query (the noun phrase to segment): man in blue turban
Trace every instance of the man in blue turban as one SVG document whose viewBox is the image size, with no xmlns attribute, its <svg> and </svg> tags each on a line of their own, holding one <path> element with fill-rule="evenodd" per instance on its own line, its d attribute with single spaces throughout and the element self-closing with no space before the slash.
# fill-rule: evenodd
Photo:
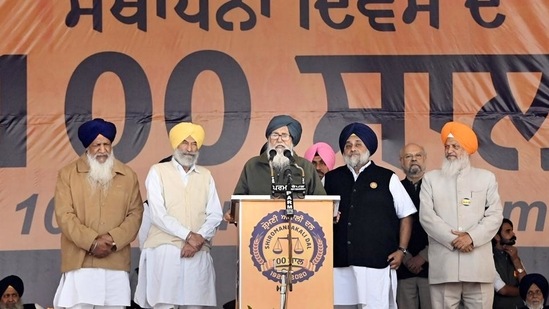
<svg viewBox="0 0 549 309">
<path fill-rule="evenodd" d="M 288 115 L 279 115 L 272 118 L 267 126 L 265 133 L 267 140 L 266 150 L 258 156 L 252 158 L 245 164 L 238 182 L 234 191 L 234 195 L 271 195 L 271 190 L 272 178 L 276 184 L 287 184 L 287 170 L 291 171 L 292 179 L 295 184 L 300 184 L 302 177 L 304 177 L 306 188 L 306 194 L 324 195 L 325 191 L 312 163 L 294 153 L 294 147 L 299 143 L 302 133 L 302 127 L 299 121 Z M 299 169 L 296 165 L 302 168 L 303 172 Z M 226 216 L 226 219 L 231 219 Z"/>
<path fill-rule="evenodd" d="M 351 123 L 342 130 L 339 139 L 339 144 L 345 165 L 327 173 L 325 177 L 325 188 L 328 195 L 339 195 L 341 199 L 339 207 L 340 215 L 338 222 L 334 226 L 334 308 L 366 308 L 396 308 L 397 269 L 401 264 L 406 254 L 412 226 L 412 214 L 416 213 L 416 208 L 396 174 L 392 171 L 374 164 L 369 157 L 376 152 L 378 145 L 377 136 L 371 128 L 361 123 Z M 374 235 L 374 239 L 364 235 Z"/>
<path fill-rule="evenodd" d="M 116 135 L 116 126 L 112 123 L 98 118 L 84 123 L 79 127 L 78 136 L 86 150 L 78 159 L 62 168 L 59 172 L 55 192 L 55 211 L 57 222 L 61 230 L 61 266 L 62 276 L 54 300 L 54 306 L 67 308 L 87 306 L 121 308 L 130 305 L 130 289 L 129 280 L 131 243 L 135 238 L 141 223 L 143 209 L 137 175 L 132 169 L 115 158 L 112 149 L 112 143 Z"/>
</svg>

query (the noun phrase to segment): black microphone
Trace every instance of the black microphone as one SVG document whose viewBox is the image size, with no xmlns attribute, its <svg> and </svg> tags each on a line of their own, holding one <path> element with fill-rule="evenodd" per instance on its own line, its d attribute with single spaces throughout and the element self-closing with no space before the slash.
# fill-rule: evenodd
<svg viewBox="0 0 549 309">
<path fill-rule="evenodd" d="M 286 149 L 283 153 L 285 157 L 287 157 L 290 161 L 290 163 L 301 171 L 301 184 L 304 185 L 305 183 L 305 179 L 304 175 L 305 173 L 303 168 L 296 163 L 295 159 L 292 154 L 290 150 Z"/>
<path fill-rule="evenodd" d="M 272 161 L 276 155 L 277 153 L 278 152 L 274 149 L 271 149 L 268 154 L 268 158 L 270 170 L 271 178 L 271 198 L 273 198 L 276 194 L 275 189 L 274 191 L 275 180 L 274 171 Z"/>
</svg>

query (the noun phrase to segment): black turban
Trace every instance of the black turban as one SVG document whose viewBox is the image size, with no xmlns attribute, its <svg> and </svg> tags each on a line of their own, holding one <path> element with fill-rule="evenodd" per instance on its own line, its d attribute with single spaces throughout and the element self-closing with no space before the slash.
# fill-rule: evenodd
<svg viewBox="0 0 549 309">
<path fill-rule="evenodd" d="M 520 282 L 519 287 L 519 292 L 521 297 L 525 302 L 527 295 L 528 291 L 532 284 L 536 284 L 539 288 L 543 294 L 544 304 L 547 300 L 549 289 L 549 285 L 547 279 L 543 275 L 536 273 L 531 273 L 524 276 Z"/>
<path fill-rule="evenodd" d="M 100 118 L 97 118 L 86 122 L 79 127 L 78 132 L 78 136 L 85 149 L 96 139 L 98 135 L 102 135 L 108 139 L 109 139 L 112 143 L 116 135 L 116 128 L 114 124 L 106 121 Z"/>
<path fill-rule="evenodd" d="M 11 275 L 6 277 L 0 281 L 0 294 L 3 294 L 9 286 L 11 286 L 16 290 L 19 295 L 19 297 L 22 297 L 24 291 L 24 287 L 23 282 L 20 277 L 13 275 Z"/>
<path fill-rule="evenodd" d="M 290 116 L 286 115 L 279 115 L 272 118 L 268 125 L 266 129 L 266 138 L 270 138 L 269 137 L 273 131 L 284 126 L 288 127 L 290 135 L 291 135 L 294 146 L 298 144 L 301 138 L 302 131 L 302 127 L 300 123 L 295 119 Z"/>
<path fill-rule="evenodd" d="M 371 128 L 364 124 L 360 123 L 351 123 L 344 128 L 341 133 L 339 139 L 339 145 L 342 154 L 344 152 L 344 148 L 347 140 L 353 133 L 360 138 L 367 148 L 372 156 L 376 151 L 378 146 L 378 142 L 377 137 L 375 133 Z"/>
</svg>

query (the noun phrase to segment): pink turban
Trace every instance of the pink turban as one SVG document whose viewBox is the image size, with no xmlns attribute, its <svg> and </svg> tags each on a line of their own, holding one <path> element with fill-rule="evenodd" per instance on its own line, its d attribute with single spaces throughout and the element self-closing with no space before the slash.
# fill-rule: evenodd
<svg viewBox="0 0 549 309">
<path fill-rule="evenodd" d="M 326 143 L 322 142 L 318 142 L 307 149 L 304 155 L 304 158 L 312 162 L 313 158 L 314 158 L 315 154 L 318 154 L 324 162 L 328 168 L 328 170 L 332 170 L 335 164 L 335 153 L 333 149 Z"/>
<path fill-rule="evenodd" d="M 460 146 L 465 149 L 467 153 L 472 154 L 477 151 L 478 147 L 478 140 L 476 135 L 473 130 L 466 125 L 458 122 L 447 122 L 443 127 L 441 131 L 441 140 L 444 145 L 449 137 L 452 137 L 459 142 Z"/>
</svg>

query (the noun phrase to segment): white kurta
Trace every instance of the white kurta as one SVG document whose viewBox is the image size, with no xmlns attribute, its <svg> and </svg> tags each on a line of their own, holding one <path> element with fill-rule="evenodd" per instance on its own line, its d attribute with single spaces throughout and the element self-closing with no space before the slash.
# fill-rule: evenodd
<svg viewBox="0 0 549 309">
<path fill-rule="evenodd" d="M 153 248 L 143 248 L 140 259 L 138 284 L 136 290 L 134 301 L 142 307 L 148 308 L 163 304 L 176 305 L 181 306 L 185 305 L 216 306 L 215 275 L 213 260 L 209 251 L 199 251 L 191 258 L 180 258 L 181 249 L 171 244 L 166 244 Z M 161 183 L 159 176 L 154 169 L 150 170 L 145 183 L 147 188 L 150 219 L 151 224 L 156 226 L 163 231 L 185 240 L 191 231 L 180 223 L 176 218 L 168 215 L 164 202 Z M 210 183 L 208 202 L 206 208 L 206 220 L 198 231 L 206 240 L 211 241 L 222 218 L 222 209 L 213 179 Z M 173 160 L 171 162 L 177 169 L 184 183 L 187 184 L 190 173 L 197 172 L 193 166 L 187 174 L 181 166 Z M 140 231 L 141 236 L 146 231 Z"/>
<path fill-rule="evenodd" d="M 124 271 L 111 270 L 99 268 L 83 268 L 63 273 L 53 301 L 54 308 L 68 308 L 80 304 L 88 304 L 96 306 L 129 306 L 131 297 L 130 293 L 129 274 Z"/>
<path fill-rule="evenodd" d="M 334 305 L 354 305 L 358 304 L 370 308 L 397 308 L 396 301 L 397 277 L 396 270 L 390 269 L 390 266 L 383 269 L 379 269 L 355 266 L 334 268 Z M 401 219 L 415 213 L 417 210 L 414 205 L 405 189 L 395 173 L 390 178 L 389 189 L 393 197 L 395 210 L 397 217 Z M 356 181 L 358 175 L 353 169 L 349 167 Z M 372 162 L 370 161 L 358 172 L 361 172 Z"/>
</svg>

